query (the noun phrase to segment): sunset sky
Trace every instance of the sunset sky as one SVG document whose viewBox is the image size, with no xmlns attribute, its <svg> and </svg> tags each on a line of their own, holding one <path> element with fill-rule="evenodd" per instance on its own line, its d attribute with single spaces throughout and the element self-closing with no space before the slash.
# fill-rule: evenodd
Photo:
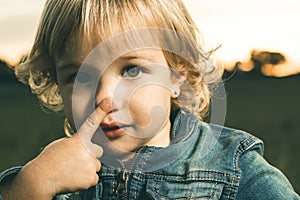
<svg viewBox="0 0 300 200">
<path fill-rule="evenodd" d="M 300 71 L 300 11 L 300 0 L 204 0 L 184 0 L 194 19 L 198 25 L 209 47 L 213 48 L 221 44 L 222 48 L 217 52 L 216 58 L 226 64 L 231 63 L 237 60 L 247 60 L 251 49 L 278 51 L 285 54 L 289 62 L 289 70 Z M 44 0 L 0 0 L 0 58 L 7 60 L 12 63 L 16 61 L 29 47 L 32 43 L 34 35 Z"/>
</svg>

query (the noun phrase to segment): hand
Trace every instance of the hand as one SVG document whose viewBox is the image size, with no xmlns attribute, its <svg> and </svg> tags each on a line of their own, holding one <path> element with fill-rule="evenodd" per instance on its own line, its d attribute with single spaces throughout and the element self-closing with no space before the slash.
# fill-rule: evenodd
<svg viewBox="0 0 300 200">
<path fill-rule="evenodd" d="M 90 142 L 90 145 L 86 142 L 89 137 L 90 140 L 106 113 L 98 108 L 95 112 L 91 114 L 79 129 L 77 134 L 70 138 L 62 138 L 51 143 L 42 151 L 40 155 L 25 165 L 21 171 L 16 176 L 6 191 L 11 193 L 8 195 L 3 195 L 9 197 L 17 197 L 13 195 L 21 195 L 22 199 L 52 199 L 55 195 L 68 192 L 72 192 L 88 188 L 97 184 L 98 180 L 97 172 L 100 171 L 101 165 L 100 161 L 97 158 L 101 157 L 103 152 L 101 147 Z M 83 137 L 84 143 L 82 142 L 81 137 Z M 16 199 L 14 198 L 6 198 L 9 199 Z"/>
</svg>

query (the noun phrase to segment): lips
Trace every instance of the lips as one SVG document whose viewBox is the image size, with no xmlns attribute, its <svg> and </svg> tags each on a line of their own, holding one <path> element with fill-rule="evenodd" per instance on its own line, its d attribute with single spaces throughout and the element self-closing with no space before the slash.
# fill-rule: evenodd
<svg viewBox="0 0 300 200">
<path fill-rule="evenodd" d="M 125 134 L 126 127 L 127 128 L 131 126 L 117 123 L 111 123 L 109 124 L 100 124 L 100 126 L 105 135 L 110 139 L 115 139 L 119 137 L 120 137 Z"/>
</svg>

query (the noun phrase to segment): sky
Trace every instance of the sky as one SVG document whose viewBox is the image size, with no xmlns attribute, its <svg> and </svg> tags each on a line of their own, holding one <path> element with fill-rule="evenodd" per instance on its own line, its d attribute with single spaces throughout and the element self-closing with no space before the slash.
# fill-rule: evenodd
<svg viewBox="0 0 300 200">
<path fill-rule="evenodd" d="M 251 49 L 265 50 L 283 52 L 290 63 L 289 67 L 294 68 L 300 72 L 300 58 L 299 54 L 300 50 L 300 11 L 300 0 L 184 0 L 194 20 L 197 24 L 209 48 L 213 48 L 221 44 L 222 46 L 216 55 L 216 59 L 226 63 L 231 63 L 240 60 L 247 60 Z M 0 0 L 0 57 L 7 60 L 12 63 L 16 61 L 29 48 L 32 43 L 43 4 L 45 0 Z"/>
</svg>

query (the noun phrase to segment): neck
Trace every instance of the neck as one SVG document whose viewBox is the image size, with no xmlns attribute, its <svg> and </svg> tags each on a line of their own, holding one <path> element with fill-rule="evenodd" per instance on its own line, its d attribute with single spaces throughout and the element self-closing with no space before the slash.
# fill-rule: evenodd
<svg viewBox="0 0 300 200">
<path fill-rule="evenodd" d="M 146 145 L 149 146 L 162 147 L 166 147 L 170 145 L 170 138 L 171 124 L 169 120 L 168 120 L 163 128 L 150 140 L 146 143 L 145 142 L 145 147 Z"/>
</svg>

